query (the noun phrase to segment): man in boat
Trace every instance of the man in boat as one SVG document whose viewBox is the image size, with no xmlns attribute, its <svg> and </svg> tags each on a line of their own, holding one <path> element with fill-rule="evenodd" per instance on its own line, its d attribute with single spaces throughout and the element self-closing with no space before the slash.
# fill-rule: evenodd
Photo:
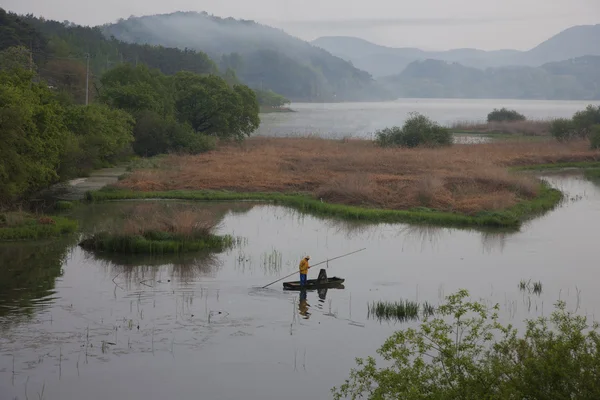
<svg viewBox="0 0 600 400">
<path fill-rule="evenodd" d="M 309 264 L 310 256 L 306 256 L 306 257 L 302 259 L 299 265 L 300 281 L 301 286 L 306 286 L 308 269 L 309 270 L 311 268 Z"/>
</svg>

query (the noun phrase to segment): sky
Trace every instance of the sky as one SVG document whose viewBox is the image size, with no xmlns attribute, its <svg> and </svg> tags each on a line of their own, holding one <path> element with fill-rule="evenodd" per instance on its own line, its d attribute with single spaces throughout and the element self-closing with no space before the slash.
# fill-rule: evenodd
<svg viewBox="0 0 600 400">
<path fill-rule="evenodd" d="M 600 23 L 600 0 L 353 0 L 129 0 L 0 0 L 0 7 L 21 14 L 31 13 L 60 21 L 68 20 L 83 25 L 98 25 L 115 21 L 120 18 L 183 11 L 205 11 L 216 16 L 249 19 L 279 28 L 306 41 L 322 36 L 355 36 L 383 45 L 394 47 L 416 47 L 428 50 L 442 50 L 454 48 L 477 48 L 485 50 L 508 49 L 528 50 L 569 26 Z"/>
</svg>

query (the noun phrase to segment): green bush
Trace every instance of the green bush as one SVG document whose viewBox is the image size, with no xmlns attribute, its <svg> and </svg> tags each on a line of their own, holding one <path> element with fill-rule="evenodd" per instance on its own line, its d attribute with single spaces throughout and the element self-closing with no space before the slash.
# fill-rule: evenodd
<svg viewBox="0 0 600 400">
<path fill-rule="evenodd" d="M 214 138 L 193 131 L 191 127 L 177 121 L 173 118 L 165 118 L 154 112 L 150 111 L 146 111 L 138 114 L 136 119 L 137 121 L 134 130 L 134 134 L 135 140 L 133 144 L 134 151 L 139 155 L 148 157 L 171 152 L 176 152 L 192 154 L 196 154 L 213 149 L 216 143 Z"/>
<path fill-rule="evenodd" d="M 490 309 L 485 303 L 467 300 L 468 291 L 463 290 L 447 297 L 446 302 L 437 309 L 434 317 L 425 319 L 418 329 L 397 330 L 378 351 L 386 365 L 378 366 L 375 358 L 357 359 L 357 368 L 351 371 L 349 379 L 339 388 L 333 388 L 334 399 L 443 399 L 447 400 L 560 399 L 599 399 L 600 395 L 600 339 L 597 322 L 590 326 L 586 317 L 575 315 L 567 310 L 564 302 L 559 301 L 551 316 L 527 321 L 523 336 L 511 325 L 501 325 L 498 320 L 499 305 Z"/>
<path fill-rule="evenodd" d="M 410 113 L 402 128 L 398 127 L 386 128 L 376 132 L 376 142 L 383 147 L 393 147 L 398 146 L 412 148 L 419 146 L 426 146 L 431 147 L 452 145 L 453 139 L 452 135 L 449 129 L 445 128 L 430 120 L 429 118 L 418 113 Z"/>
<path fill-rule="evenodd" d="M 576 136 L 575 132 L 575 128 L 572 120 L 564 118 L 560 118 L 553 120 L 550 124 L 550 132 L 553 137 L 559 141 L 567 141 L 572 139 Z"/>
<path fill-rule="evenodd" d="M 595 107 L 589 104 L 585 110 L 579 111 L 574 114 L 572 119 L 575 131 L 577 136 L 584 138 L 589 137 L 592 131 L 592 126 L 600 124 L 600 106 Z"/>
<path fill-rule="evenodd" d="M 519 113 L 515 110 L 509 110 L 505 108 L 501 108 L 500 110 L 496 109 L 489 113 L 487 117 L 487 122 L 506 122 L 523 121 L 527 118 L 522 114 Z"/>
<path fill-rule="evenodd" d="M 600 125 L 594 125 L 591 129 L 590 140 L 590 144 L 592 149 L 600 149 Z"/>
</svg>

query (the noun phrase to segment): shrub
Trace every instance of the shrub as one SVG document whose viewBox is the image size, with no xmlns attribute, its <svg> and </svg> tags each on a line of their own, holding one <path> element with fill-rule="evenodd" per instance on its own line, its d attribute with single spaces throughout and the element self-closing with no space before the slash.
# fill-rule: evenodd
<svg viewBox="0 0 600 400">
<path fill-rule="evenodd" d="M 430 120 L 429 118 L 418 113 L 410 113 L 402 128 L 397 127 L 387 128 L 376 132 L 376 142 L 383 147 L 392 147 L 397 146 L 413 148 L 421 145 L 430 147 L 451 145 L 453 140 L 452 135 L 449 129 L 445 128 Z"/>
<path fill-rule="evenodd" d="M 553 137 L 559 141 L 567 141 L 573 139 L 575 136 L 575 130 L 573 122 L 571 119 L 559 118 L 552 121 L 550 125 L 550 132 Z"/>
<path fill-rule="evenodd" d="M 373 357 L 357 360 L 358 368 L 351 371 L 349 379 L 338 389 L 333 388 L 334 398 L 367 399 L 495 399 L 585 399 L 600 398 L 600 337 L 597 324 L 589 325 L 585 317 L 568 312 L 564 302 L 558 302 L 552 316 L 527 321 L 524 336 L 519 336 L 517 330 L 510 325 L 504 326 L 498 322 L 498 305 L 490 309 L 482 302 L 468 301 L 468 291 L 463 290 L 447 297 L 446 302 L 436 310 L 436 317 L 424 320 L 419 329 L 406 329 L 394 333 L 377 352 L 386 362 L 386 367 L 379 367 Z"/>
<path fill-rule="evenodd" d="M 590 139 L 590 144 L 592 149 L 600 149 L 600 125 L 594 125 L 591 130 Z"/>
<path fill-rule="evenodd" d="M 499 122 L 512 121 L 510 122 L 519 121 L 523 121 L 527 118 L 522 114 L 519 113 L 515 110 L 509 110 L 505 108 L 501 108 L 500 110 L 496 109 L 489 113 L 487 117 L 487 122 Z"/>
<path fill-rule="evenodd" d="M 134 128 L 134 134 L 135 140 L 133 144 L 134 151 L 139 155 L 144 156 L 153 156 L 170 152 L 178 152 L 192 154 L 196 154 L 210 150 L 215 147 L 215 139 L 207 136 L 203 134 L 194 132 L 190 126 L 179 122 L 173 118 L 163 117 L 156 113 L 151 111 L 146 111 L 138 114 L 136 124 Z"/>
<path fill-rule="evenodd" d="M 572 119 L 576 135 L 583 138 L 587 138 L 591 134 L 593 126 L 600 124 L 600 106 L 595 107 L 589 104 L 585 110 L 579 111 L 574 114 Z"/>
</svg>

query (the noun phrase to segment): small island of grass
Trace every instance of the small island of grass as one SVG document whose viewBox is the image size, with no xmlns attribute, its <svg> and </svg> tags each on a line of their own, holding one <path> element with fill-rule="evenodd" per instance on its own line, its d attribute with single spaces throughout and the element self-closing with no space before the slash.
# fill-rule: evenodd
<svg viewBox="0 0 600 400">
<path fill-rule="evenodd" d="M 228 236 L 220 236 L 212 233 L 217 224 L 213 216 L 208 213 L 180 207 L 162 207 L 156 204 L 149 204 L 136 207 L 127 215 L 123 219 L 122 223 L 109 229 L 104 230 L 82 240 L 79 244 L 84 250 L 116 253 L 137 254 L 173 254 L 199 251 L 204 250 L 220 252 L 232 245 L 232 238 Z"/>
<path fill-rule="evenodd" d="M 72 233 L 76 231 L 78 227 L 78 222 L 65 217 L 49 216 L 41 216 L 24 212 L 5 212 L 0 214 L 0 241 L 10 241 L 33 240 L 59 237 L 62 235 Z"/>
</svg>

